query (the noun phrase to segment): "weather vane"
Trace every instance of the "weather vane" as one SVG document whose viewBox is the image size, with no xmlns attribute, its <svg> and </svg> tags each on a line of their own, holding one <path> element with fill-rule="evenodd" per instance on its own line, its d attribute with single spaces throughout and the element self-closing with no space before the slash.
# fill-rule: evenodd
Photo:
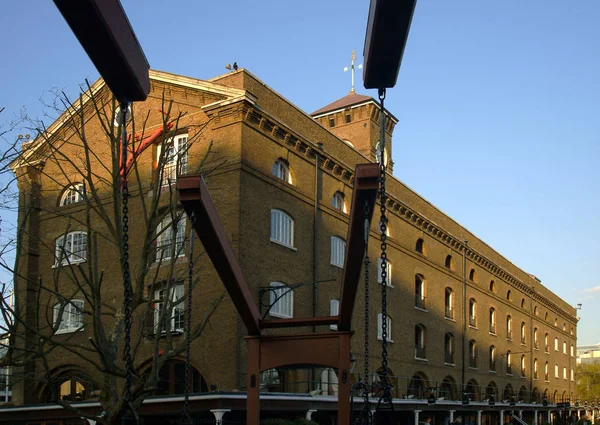
<svg viewBox="0 0 600 425">
<path fill-rule="evenodd" d="M 355 76 L 355 64 L 356 54 L 354 49 L 353 49 L 351 57 L 351 63 L 349 67 L 344 67 L 344 72 L 348 71 L 349 69 L 351 72 L 351 76 L 352 84 L 350 92 L 352 94 L 356 93 L 355 92 L 354 84 Z M 356 67 L 358 69 L 362 69 L 363 65 L 361 64 Z"/>
</svg>

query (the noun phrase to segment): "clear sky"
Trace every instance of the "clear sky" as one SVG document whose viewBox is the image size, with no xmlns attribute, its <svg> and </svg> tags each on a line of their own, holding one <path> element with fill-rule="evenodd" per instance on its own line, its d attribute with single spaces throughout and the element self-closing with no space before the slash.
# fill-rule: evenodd
<svg viewBox="0 0 600 425">
<path fill-rule="evenodd" d="M 600 0 L 528 0 L 480 1 L 419 0 L 397 86 L 388 92 L 387 107 L 400 119 L 394 134 L 395 175 L 524 270 L 538 276 L 546 286 L 573 305 L 581 303 L 578 344 L 600 343 L 600 280 L 598 272 L 600 245 L 600 114 Z M 343 72 L 354 47 L 361 59 L 369 0 L 272 1 L 122 0 L 152 68 L 207 79 L 225 72 L 224 65 L 236 61 L 308 113 L 349 93 L 351 75 Z M 40 96 L 54 86 L 76 95 L 77 84 L 87 78 L 94 80 L 99 76 L 51 1 L 21 0 L 4 3 L 0 17 L 0 107 L 6 108 L 0 119 L 6 121 L 24 105 L 32 115 L 41 115 Z M 357 84 L 357 93 L 376 95 L 363 89 Z"/>
</svg>

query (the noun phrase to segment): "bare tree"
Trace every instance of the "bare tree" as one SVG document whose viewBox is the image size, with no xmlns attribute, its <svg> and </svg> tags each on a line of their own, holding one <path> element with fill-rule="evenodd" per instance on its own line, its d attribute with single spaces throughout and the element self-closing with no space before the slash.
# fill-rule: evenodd
<svg viewBox="0 0 600 425">
<path fill-rule="evenodd" d="M 80 97 L 72 100 L 62 92 L 55 92 L 53 100 L 45 106 L 57 115 L 56 121 L 47 128 L 42 121 L 24 117 L 34 139 L 17 152 L 14 143 L 0 157 L 0 173 L 10 165 L 19 187 L 18 221 L 12 246 L 16 246 L 14 268 L 1 254 L 0 265 L 14 275 L 14 288 L 5 287 L 1 301 L 2 331 L 7 337 L 0 366 L 11 366 L 13 373 L 12 380 L 20 379 L 27 392 L 38 393 L 42 387 L 48 400 L 103 424 L 115 424 L 127 409 L 123 399 L 125 368 L 123 351 L 125 334 L 123 284 L 128 239 L 132 295 L 128 303 L 132 311 L 131 352 L 135 369 L 131 383 L 132 399 L 136 408 L 159 387 L 159 372 L 166 362 L 184 355 L 187 337 L 175 336 L 188 330 L 185 325 L 189 278 L 193 287 L 199 285 L 199 263 L 202 253 L 197 243 L 194 253 L 189 251 L 190 225 L 177 200 L 177 176 L 186 172 L 208 175 L 222 164 L 213 151 L 211 143 L 199 143 L 209 122 L 181 109 L 179 104 L 165 97 L 132 106 L 126 113 L 126 127 L 130 147 L 129 162 L 121 160 L 122 112 L 106 87 L 99 82 L 84 85 Z M 224 294 L 211 300 L 204 299 L 189 333 L 189 341 L 200 339 Z M 83 397 L 98 399 L 104 412 L 98 416 L 79 409 L 73 402 Z M 79 372 L 67 395 L 60 388 L 67 377 L 60 369 L 65 360 Z M 123 176 L 129 180 L 128 223 L 124 223 Z M 49 237 L 43 229 L 60 229 L 59 238 Z M 15 303 L 11 303 L 9 293 L 14 289 Z M 39 266 L 52 263 L 49 269 Z"/>
</svg>

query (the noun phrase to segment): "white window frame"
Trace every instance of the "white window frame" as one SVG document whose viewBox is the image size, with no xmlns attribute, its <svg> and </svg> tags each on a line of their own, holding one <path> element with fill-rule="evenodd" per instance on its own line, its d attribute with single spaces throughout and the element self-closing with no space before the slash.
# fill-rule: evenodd
<svg viewBox="0 0 600 425">
<path fill-rule="evenodd" d="M 554 376 L 555 374 L 555 378 L 559 378 L 559 368 L 558 364 L 555 364 L 555 371 Z"/>
<path fill-rule="evenodd" d="M 270 232 L 270 241 L 282 245 L 289 248 L 294 249 L 294 221 L 292 217 L 282 210 L 278 209 L 271 209 Z"/>
<path fill-rule="evenodd" d="M 185 295 L 185 289 L 183 284 L 173 284 L 170 288 L 160 288 L 155 291 L 154 296 L 156 301 L 154 305 L 154 329 L 155 333 L 167 333 L 166 325 L 168 319 L 170 321 L 169 330 L 173 333 L 180 333 L 184 331 L 185 321 L 185 307 L 183 303 L 183 299 Z M 167 309 L 164 312 L 164 326 L 160 327 L 160 316 L 163 312 L 163 308 Z M 166 305 L 163 307 L 167 290 L 169 294 Z"/>
<path fill-rule="evenodd" d="M 57 238 L 55 242 L 55 262 L 54 267 L 61 265 L 75 264 L 87 261 L 87 233 L 84 231 L 72 231 Z"/>
<path fill-rule="evenodd" d="M 339 300 L 337 299 L 334 299 L 330 300 L 330 316 L 339 316 Z M 337 330 L 337 324 L 333 324 L 329 326 L 331 330 Z"/>
<path fill-rule="evenodd" d="M 76 183 L 69 186 L 62 193 L 60 201 L 59 206 L 66 206 L 75 204 L 83 201 L 85 192 L 84 191 L 84 187 L 83 183 Z"/>
<path fill-rule="evenodd" d="M 344 267 L 344 263 L 346 246 L 346 241 L 338 236 L 332 236 L 330 244 L 330 264 L 337 267 L 342 268 Z"/>
<path fill-rule="evenodd" d="M 83 330 L 84 325 L 83 321 L 84 301 L 79 299 L 72 299 L 64 307 L 60 324 L 55 334 L 70 333 L 79 330 Z M 58 315 L 61 308 L 61 303 L 54 304 L 53 313 L 53 325 L 56 326 L 59 319 Z"/>
<path fill-rule="evenodd" d="M 566 341 L 563 341 L 563 354 L 568 354 L 567 351 L 567 345 Z"/>
<path fill-rule="evenodd" d="M 274 281 L 276 282 L 270 282 L 270 302 L 271 308 L 269 311 L 270 316 L 281 318 L 293 318 L 293 300 L 294 290 L 284 283 Z M 282 297 L 276 301 L 275 300 L 280 296 Z M 286 292 L 284 296 L 281 295 L 285 292 Z"/>
<path fill-rule="evenodd" d="M 559 351 L 559 341 L 557 337 L 555 337 L 555 351 Z"/>
<path fill-rule="evenodd" d="M 335 192 L 332 198 L 332 207 L 344 213 L 345 214 L 347 214 L 347 209 L 344 196 L 341 192 L 337 191 L 338 192 Z"/>
<path fill-rule="evenodd" d="M 162 262 L 181 257 L 186 256 L 186 218 L 179 214 L 175 215 L 180 217 L 176 224 L 177 228 L 173 233 L 174 227 L 171 215 L 169 214 L 159 223 L 156 230 L 155 261 L 158 262 Z"/>
<path fill-rule="evenodd" d="M 381 312 L 377 316 L 377 336 L 378 340 L 382 340 L 383 339 L 382 334 L 382 324 L 383 316 Z M 387 317 L 386 325 L 387 335 L 387 342 L 393 342 L 392 335 L 392 320 L 388 315 Z"/>
<path fill-rule="evenodd" d="M 387 277 L 386 286 L 391 287 L 393 287 L 392 282 L 392 265 L 388 258 L 386 269 L 387 273 Z M 382 284 L 381 271 L 381 266 L 382 262 L 381 258 L 378 258 L 377 280 L 379 284 Z"/>
<path fill-rule="evenodd" d="M 563 379 L 566 380 L 568 379 L 567 374 L 567 368 L 565 367 L 563 367 Z"/>
<path fill-rule="evenodd" d="M 189 144 L 188 133 L 175 136 L 164 143 L 164 146 L 159 144 L 157 153 L 159 159 L 156 163 L 160 164 L 161 158 L 163 162 L 163 167 L 159 170 L 161 174 L 161 187 L 164 187 L 175 184 L 178 177 L 188 172 L 188 157 Z M 164 158 L 162 158 L 162 153 L 163 147 L 168 149 L 168 152 Z"/>
<path fill-rule="evenodd" d="M 292 180 L 291 175 L 290 168 L 287 162 L 280 158 L 275 161 L 272 167 L 272 175 L 276 178 L 284 181 L 287 183 L 292 184 Z"/>
</svg>

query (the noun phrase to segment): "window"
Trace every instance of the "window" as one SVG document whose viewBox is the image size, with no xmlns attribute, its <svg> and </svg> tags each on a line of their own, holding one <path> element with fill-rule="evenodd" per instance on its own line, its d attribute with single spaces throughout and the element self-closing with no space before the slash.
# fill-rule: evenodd
<svg viewBox="0 0 600 425">
<path fill-rule="evenodd" d="M 539 312 L 538 314 L 538 308 L 536 305 L 534 308 L 534 315 L 537 316 L 538 316 Z"/>
<path fill-rule="evenodd" d="M 477 273 L 476 273 L 475 269 L 471 269 L 469 274 L 469 278 L 471 281 L 476 282 L 478 281 L 477 277 Z"/>
<path fill-rule="evenodd" d="M 75 299 L 65 303 L 61 315 L 61 307 L 63 307 L 60 303 L 54 304 L 53 315 L 53 322 L 56 329 L 56 334 L 72 332 L 83 328 L 83 315 L 84 301 Z"/>
<path fill-rule="evenodd" d="M 471 340 L 469 343 L 469 367 L 474 368 L 478 367 L 477 366 L 477 345 L 475 340 Z"/>
<path fill-rule="evenodd" d="M 554 321 L 554 326 L 557 327 L 558 327 L 558 322 L 556 317 Z"/>
<path fill-rule="evenodd" d="M 425 298 L 425 280 L 423 276 L 418 273 L 415 277 L 415 305 L 417 308 L 426 309 Z"/>
<path fill-rule="evenodd" d="M 446 333 L 445 336 L 445 341 L 444 345 L 445 349 L 445 363 L 448 364 L 454 364 L 454 357 L 453 359 L 454 351 L 454 338 L 452 333 Z"/>
<path fill-rule="evenodd" d="M 164 149 L 166 149 L 166 154 L 163 160 L 164 162 L 164 166 L 162 170 L 161 182 L 161 186 L 166 186 L 175 182 L 180 175 L 187 173 L 188 169 L 188 134 L 182 134 L 171 139 L 164 145 Z M 158 154 L 160 159 L 162 156 L 162 146 L 159 146 Z"/>
<path fill-rule="evenodd" d="M 574 335 L 574 327 L 571 327 L 570 332 L 571 335 Z"/>
<path fill-rule="evenodd" d="M 566 354 L 567 354 L 567 345 L 566 341 L 563 341 L 563 353 Z"/>
<path fill-rule="evenodd" d="M 545 378 L 545 382 L 549 382 L 549 371 L 548 362 L 545 362 L 544 371 Z"/>
<path fill-rule="evenodd" d="M 85 261 L 87 256 L 87 233 L 83 231 L 73 231 L 56 239 L 55 254 L 56 257 L 55 266 L 72 264 Z"/>
<path fill-rule="evenodd" d="M 507 293 L 506 299 L 510 302 L 512 302 L 512 294 L 510 290 L 508 290 Z"/>
<path fill-rule="evenodd" d="M 526 344 L 526 326 L 525 322 L 522 322 L 521 327 L 521 344 Z"/>
<path fill-rule="evenodd" d="M 566 380 L 567 380 L 567 368 L 565 367 L 563 367 L 563 379 Z"/>
<path fill-rule="evenodd" d="M 574 357 L 574 347 L 571 343 L 570 349 L 570 353 L 571 357 Z"/>
<path fill-rule="evenodd" d="M 182 216 L 174 225 L 171 215 L 167 215 L 157 227 L 156 232 L 157 236 L 156 241 L 156 261 L 162 261 L 183 256 L 185 255 L 185 220 Z"/>
<path fill-rule="evenodd" d="M 338 316 L 339 314 L 339 300 L 333 298 L 330 302 L 330 316 Z M 337 324 L 333 324 L 329 326 L 331 330 L 337 330 Z"/>
<path fill-rule="evenodd" d="M 477 327 L 477 304 L 475 300 L 476 299 L 471 298 L 469 301 L 469 325 L 473 327 Z"/>
<path fill-rule="evenodd" d="M 537 380 L 538 378 L 538 360 L 536 359 L 534 359 L 534 378 L 532 379 Z"/>
<path fill-rule="evenodd" d="M 288 164 L 286 161 L 280 158 L 281 159 L 276 160 L 272 168 L 272 175 L 279 179 L 291 184 L 292 182 L 291 175 Z"/>
<path fill-rule="evenodd" d="M 547 353 L 549 353 L 549 336 L 547 332 L 544 337 L 545 351 Z"/>
<path fill-rule="evenodd" d="M 490 283 L 489 288 L 491 292 L 495 293 L 497 292 L 496 285 L 493 279 L 491 282 L 490 280 Z"/>
<path fill-rule="evenodd" d="M 525 299 L 523 298 L 521 302 L 521 308 L 523 308 L 524 310 L 525 306 Z"/>
<path fill-rule="evenodd" d="M 538 329 L 536 328 L 534 328 L 534 334 L 533 332 L 534 340 L 534 347 L 537 351 L 538 347 Z"/>
<path fill-rule="evenodd" d="M 386 219 L 386 228 L 385 233 L 387 237 L 390 237 L 390 224 L 389 219 Z M 381 220 L 380 220 L 377 227 L 377 231 L 380 236 L 382 232 L 381 229 L 382 224 Z"/>
<path fill-rule="evenodd" d="M 282 318 L 293 318 L 293 289 L 290 288 L 285 284 L 281 282 L 270 282 L 270 302 L 271 308 L 269 312 L 269 315 Z"/>
<path fill-rule="evenodd" d="M 377 336 L 378 340 L 382 340 L 383 338 L 383 316 L 380 312 L 377 316 Z M 390 317 L 388 315 L 386 322 L 386 331 L 387 341 L 389 342 L 393 342 L 392 337 L 392 321 Z"/>
<path fill-rule="evenodd" d="M 60 199 L 59 206 L 65 206 L 77 203 L 83 201 L 84 197 L 84 185 L 81 183 L 71 184 L 67 189 L 65 189 Z"/>
<path fill-rule="evenodd" d="M 555 338 L 555 340 L 554 347 L 555 351 L 559 351 L 559 343 L 558 338 Z"/>
<path fill-rule="evenodd" d="M 445 290 L 445 317 L 450 319 L 454 319 L 454 292 L 451 288 L 447 287 Z"/>
<path fill-rule="evenodd" d="M 346 246 L 346 242 L 342 238 L 335 236 L 331 236 L 331 247 L 330 264 L 340 268 L 344 268 L 344 261 Z"/>
<path fill-rule="evenodd" d="M 507 340 L 512 340 L 512 319 L 510 315 L 508 315 L 507 318 L 506 326 L 507 336 Z"/>
<path fill-rule="evenodd" d="M 510 350 L 507 351 L 506 360 L 507 361 L 506 368 L 506 373 L 509 375 L 513 374 L 512 373 L 512 354 Z"/>
<path fill-rule="evenodd" d="M 392 265 L 388 260 L 386 263 L 386 268 L 387 274 L 386 281 L 386 285 L 391 287 L 392 285 Z M 382 261 L 380 257 L 378 260 L 378 283 L 382 284 L 382 274 L 381 276 L 382 270 Z"/>
<path fill-rule="evenodd" d="M 453 271 L 455 270 L 455 268 L 453 260 L 451 255 L 447 255 L 445 262 L 445 267 Z"/>
<path fill-rule="evenodd" d="M 350 123 L 351 121 L 351 116 L 348 114 L 346 114 L 345 117 L 345 123 Z"/>
<path fill-rule="evenodd" d="M 345 199 L 344 195 L 340 192 L 338 191 L 333 195 L 332 200 L 332 207 L 344 213 L 347 213 L 347 207 L 346 209 Z"/>
<path fill-rule="evenodd" d="M 490 310 L 489 322 L 490 328 L 489 332 L 492 334 L 496 334 L 496 312 L 494 308 L 492 307 Z"/>
<path fill-rule="evenodd" d="M 334 118 L 330 118 L 329 121 L 329 125 L 330 127 L 334 127 L 335 125 L 335 120 Z"/>
<path fill-rule="evenodd" d="M 419 238 L 416 243 L 416 245 L 415 249 L 417 252 L 422 254 L 426 256 L 427 254 L 427 249 L 424 240 L 421 238 Z"/>
<path fill-rule="evenodd" d="M 184 291 L 184 284 L 178 284 L 168 288 L 159 289 L 155 293 L 155 298 L 157 301 L 154 306 L 154 329 L 156 333 L 163 332 L 183 332 L 185 320 L 185 308 L 183 303 Z"/>
<path fill-rule="evenodd" d="M 548 312 L 546 312 L 544 318 L 545 321 L 548 321 Z"/>
<path fill-rule="evenodd" d="M 489 349 L 489 370 L 495 372 L 496 370 L 496 349 L 492 344 Z"/>
<path fill-rule="evenodd" d="M 566 323 L 563 323 L 563 331 L 566 331 Z"/>
<path fill-rule="evenodd" d="M 419 324 L 415 326 L 415 358 L 420 359 L 426 359 L 426 353 L 425 349 L 426 345 L 426 329 L 424 325 Z"/>
<path fill-rule="evenodd" d="M 554 374 L 555 378 L 559 378 L 559 368 L 558 364 L 555 364 L 555 372 Z"/>
<path fill-rule="evenodd" d="M 270 237 L 271 241 L 281 244 L 288 247 L 293 248 L 294 244 L 294 221 L 290 216 L 281 210 L 275 209 L 271 209 L 271 228 Z"/>
<path fill-rule="evenodd" d="M 521 376 L 524 377 L 526 376 L 526 358 L 525 354 L 522 354 L 521 357 Z"/>
<path fill-rule="evenodd" d="M 571 369 L 571 375 L 570 373 L 571 377 L 571 381 L 575 381 L 574 376 L 574 369 Z"/>
</svg>

